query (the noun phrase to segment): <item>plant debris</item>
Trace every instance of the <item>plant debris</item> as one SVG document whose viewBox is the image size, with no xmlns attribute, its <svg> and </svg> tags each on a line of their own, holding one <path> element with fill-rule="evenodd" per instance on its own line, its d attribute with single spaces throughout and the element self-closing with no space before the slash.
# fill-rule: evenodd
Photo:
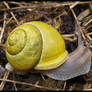
<svg viewBox="0 0 92 92">
<path fill-rule="evenodd" d="M 28 1 L 30 2 L 22 1 L 18 2 L 14 1 L 2 1 L 4 2 L 0 2 L 0 64 L 4 69 L 6 62 L 7 64 L 7 59 L 5 55 L 5 43 L 10 32 L 17 26 L 22 24 L 26 22 L 33 21 L 42 21 L 47 23 L 51 25 L 57 29 L 65 40 L 66 48 L 67 49 L 69 53 L 73 51 L 77 48 L 78 44 L 78 39 L 77 32 L 75 29 L 75 22 L 74 15 L 71 11 L 70 7 L 73 9 L 78 21 L 80 22 L 82 38 L 84 40 L 85 38 L 89 40 L 89 41 L 92 40 L 92 12 L 92 1 L 84 1 L 86 2 L 78 1 L 68 1 L 64 2 L 54 1 L 56 2 L 50 1 L 40 1 L 42 2 L 36 1 Z M 44 75 L 38 74 L 27 73 L 24 77 L 24 75 L 19 75 L 14 73 L 10 73 L 6 71 L 3 77 L 0 77 L 1 84 L 0 86 L 0 90 L 23 90 L 65 90 L 92 90 L 92 65 L 89 73 L 88 74 L 77 77 L 74 78 L 67 81 L 59 81 L 51 79 Z M 91 48 L 92 50 L 92 45 Z"/>
</svg>

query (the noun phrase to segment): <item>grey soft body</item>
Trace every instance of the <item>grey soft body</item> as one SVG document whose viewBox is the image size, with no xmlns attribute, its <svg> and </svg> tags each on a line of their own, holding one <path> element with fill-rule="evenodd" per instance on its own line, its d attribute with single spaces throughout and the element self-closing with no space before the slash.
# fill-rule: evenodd
<svg viewBox="0 0 92 92">
<path fill-rule="evenodd" d="M 81 45 L 82 46 L 80 46 L 72 53 L 70 55 L 67 61 L 62 65 L 58 68 L 49 72 L 46 74 L 47 76 L 56 80 L 67 80 L 78 76 L 81 75 L 88 73 L 90 69 L 91 63 L 91 57 L 92 53 L 89 49 L 85 49 L 87 48 L 85 47 Z M 84 52 L 85 50 L 86 52 L 87 53 Z M 76 55 L 76 59 L 75 57 Z"/>
</svg>

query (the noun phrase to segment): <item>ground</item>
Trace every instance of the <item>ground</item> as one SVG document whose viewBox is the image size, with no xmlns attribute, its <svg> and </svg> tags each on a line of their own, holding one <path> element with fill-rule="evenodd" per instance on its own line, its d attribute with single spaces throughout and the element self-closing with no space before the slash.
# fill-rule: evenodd
<svg viewBox="0 0 92 92">
<path fill-rule="evenodd" d="M 72 52 L 77 48 L 78 44 L 78 36 L 74 34 L 77 34 L 75 30 L 75 23 L 76 19 L 74 18 L 74 14 L 75 14 L 81 26 L 82 30 L 82 35 L 83 41 L 86 37 L 89 40 L 91 40 L 92 31 L 91 26 L 92 28 L 92 18 L 91 20 L 92 14 L 91 15 L 92 9 L 92 3 L 91 1 L 87 2 L 88 1 L 82 2 L 78 1 L 74 2 L 70 2 L 68 1 L 64 2 L 60 2 L 56 1 L 57 2 L 45 1 L 41 2 L 35 1 L 26 2 L 22 1 L 21 2 L 9 1 L 2 1 L 4 2 L 0 2 L 0 62 L 1 60 L 0 64 L 4 67 L 6 66 L 4 65 L 8 62 L 5 53 L 5 44 L 8 36 L 11 31 L 16 27 L 26 22 L 38 20 L 36 21 L 42 21 L 47 23 L 51 25 L 56 28 L 64 39 L 65 40 L 66 48 L 70 54 Z M 5 76 L 9 78 L 6 79 L 6 82 L 2 81 L 1 82 L 1 90 L 46 90 L 44 91 L 49 90 L 92 90 L 92 65 L 88 74 L 82 75 L 66 81 L 58 81 L 47 77 L 47 76 L 37 73 L 38 74 L 28 73 L 24 75 L 20 75 L 12 73 L 8 73 L 2 77 L 1 75 L 1 79 L 4 79 Z M 72 11 L 73 9 L 74 13 Z"/>
</svg>

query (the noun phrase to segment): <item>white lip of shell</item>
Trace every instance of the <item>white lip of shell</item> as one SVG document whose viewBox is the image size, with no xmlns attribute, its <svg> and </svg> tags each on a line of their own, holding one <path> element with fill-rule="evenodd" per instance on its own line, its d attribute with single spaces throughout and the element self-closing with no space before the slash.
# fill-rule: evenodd
<svg viewBox="0 0 92 92">
<path fill-rule="evenodd" d="M 8 71 L 12 72 L 14 69 L 11 65 L 10 63 L 7 63 L 5 67 Z"/>
</svg>

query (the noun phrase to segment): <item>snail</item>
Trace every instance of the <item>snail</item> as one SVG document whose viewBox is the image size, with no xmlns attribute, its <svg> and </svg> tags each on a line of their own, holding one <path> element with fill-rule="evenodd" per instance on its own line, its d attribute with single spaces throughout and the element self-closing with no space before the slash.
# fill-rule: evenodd
<svg viewBox="0 0 92 92">
<path fill-rule="evenodd" d="M 33 22 L 28 22 L 21 25 L 20 25 L 13 30 L 9 35 L 6 42 L 6 48 L 5 50 L 7 59 L 9 63 L 7 64 L 6 65 L 6 69 L 8 69 L 10 71 L 16 70 L 17 71 L 30 71 L 32 70 L 37 71 L 47 76 L 56 80 L 67 80 L 72 78 L 86 73 L 89 71 L 91 63 L 91 57 L 92 53 L 89 48 L 90 44 L 91 46 L 92 41 L 91 40 L 86 48 L 83 44 L 83 42 L 80 37 L 81 37 L 80 30 L 80 26 L 78 27 L 79 29 L 78 33 L 79 33 L 78 39 L 78 43 L 79 43 L 78 47 L 76 50 L 69 54 L 67 50 L 66 49 L 65 42 L 63 38 L 57 30 L 51 26 L 43 22 L 37 21 L 31 21 Z M 86 53 L 83 52 L 87 51 L 86 52 Z"/>
</svg>

